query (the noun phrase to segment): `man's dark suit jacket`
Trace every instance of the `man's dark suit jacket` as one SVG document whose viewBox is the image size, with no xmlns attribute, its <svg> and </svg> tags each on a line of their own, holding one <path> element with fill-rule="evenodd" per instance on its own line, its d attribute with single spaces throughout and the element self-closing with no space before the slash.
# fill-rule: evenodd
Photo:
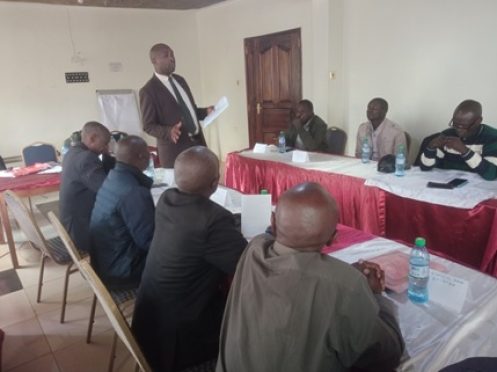
<svg viewBox="0 0 497 372">
<path fill-rule="evenodd" d="M 219 342 L 220 326 L 226 300 L 226 296 L 220 288 L 227 274 L 233 274 L 240 256 L 247 243 L 236 227 L 234 217 L 230 212 L 204 196 L 185 194 L 174 188 L 165 191 L 156 206 L 155 223 L 156 227 L 138 292 L 132 324 L 133 331 L 138 342 L 153 370 L 162 372 L 181 371 L 191 366 L 217 357 Z"/>
<path fill-rule="evenodd" d="M 182 120 L 182 113 L 179 105 L 175 98 L 159 79 L 154 75 L 140 91 L 140 104 L 143 126 L 144 131 L 150 135 L 157 138 L 157 145 L 161 166 L 165 168 L 173 168 L 175 159 L 181 152 L 190 147 L 198 145 L 207 146 L 200 125 L 199 128 L 199 134 L 194 138 L 190 138 L 186 129 L 182 126 L 180 138 L 176 144 L 170 140 L 169 133 L 173 126 Z M 173 78 L 180 84 L 187 94 L 196 112 L 198 120 L 204 119 L 208 111 L 204 108 L 197 108 L 191 90 L 183 77 L 173 74 Z"/>
<path fill-rule="evenodd" d="M 69 152 L 64 156 L 59 200 L 61 222 L 73 240 L 77 248 L 83 250 L 88 251 L 90 247 L 89 227 L 91 214 L 94 204 L 97 192 L 101 186 L 106 176 L 106 172 L 98 154 L 90 151 L 82 142 L 70 148 Z"/>
</svg>

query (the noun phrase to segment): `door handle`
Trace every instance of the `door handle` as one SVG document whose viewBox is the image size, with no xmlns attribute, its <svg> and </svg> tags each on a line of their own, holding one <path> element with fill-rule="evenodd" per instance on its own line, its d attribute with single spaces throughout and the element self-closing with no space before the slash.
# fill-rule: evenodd
<svg viewBox="0 0 497 372">
<path fill-rule="evenodd" d="M 261 105 L 258 101 L 256 105 L 256 111 L 258 116 L 261 112 L 262 108 L 261 109 Z"/>
</svg>

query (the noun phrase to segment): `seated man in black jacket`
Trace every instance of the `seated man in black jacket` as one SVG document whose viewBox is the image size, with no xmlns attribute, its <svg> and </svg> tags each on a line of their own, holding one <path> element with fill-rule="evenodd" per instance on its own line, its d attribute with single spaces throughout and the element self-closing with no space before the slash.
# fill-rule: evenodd
<svg viewBox="0 0 497 372">
<path fill-rule="evenodd" d="M 88 251 L 90 246 L 89 228 L 90 218 L 96 195 L 106 176 L 108 170 L 98 156 L 108 154 L 108 146 L 110 139 L 110 132 L 106 127 L 97 122 L 87 122 L 82 129 L 82 141 L 69 149 L 63 160 L 62 168 L 60 194 L 60 219 L 78 249 Z"/>
<path fill-rule="evenodd" d="M 146 257 L 154 232 L 154 204 L 150 191 L 153 181 L 143 173 L 148 164 L 150 156 L 146 143 L 140 136 L 130 136 L 118 142 L 116 154 L 117 163 L 105 180 L 97 194 L 90 224 L 90 233 L 92 241 L 90 252 L 92 266 L 108 288 L 130 289 L 138 287 L 145 262 Z"/>
<path fill-rule="evenodd" d="M 220 288 L 227 274 L 233 274 L 240 256 L 247 243 L 236 227 L 233 214 L 208 198 L 216 190 L 219 178 L 219 162 L 215 154 L 205 147 L 195 146 L 184 151 L 176 158 L 174 169 L 177 188 L 166 189 L 156 206 L 155 231 L 138 292 L 132 326 L 136 338 L 153 370 L 162 372 L 177 371 L 217 358 L 220 326 L 227 295 Z"/>
</svg>

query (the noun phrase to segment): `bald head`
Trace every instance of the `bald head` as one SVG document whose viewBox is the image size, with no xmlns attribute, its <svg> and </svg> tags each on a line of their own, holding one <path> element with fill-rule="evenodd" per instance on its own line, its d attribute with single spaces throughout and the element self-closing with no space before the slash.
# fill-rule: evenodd
<svg viewBox="0 0 497 372">
<path fill-rule="evenodd" d="M 219 179 L 219 161 L 216 155 L 206 147 L 200 146 L 194 146 L 182 152 L 176 159 L 174 165 L 174 169 L 175 181 L 179 190 L 186 193 L 202 195 L 208 197 L 216 190 Z"/>
<path fill-rule="evenodd" d="M 108 129 L 103 125 L 95 121 L 91 121 L 86 123 L 83 128 L 81 134 L 81 140 L 84 144 L 89 149 L 94 152 L 100 154 L 107 152 L 108 148 L 108 144 L 110 140 L 110 133 Z"/>
<path fill-rule="evenodd" d="M 338 209 L 335 200 L 318 183 L 305 183 L 294 187 L 283 194 L 279 199 L 272 222 L 273 228 L 278 242 L 293 249 L 309 251 L 320 251 L 324 245 L 328 244 L 332 238 L 335 231 L 338 220 Z"/>
<path fill-rule="evenodd" d="M 150 155 L 147 144 L 140 136 L 130 135 L 125 138 L 121 139 L 117 144 L 116 154 L 116 160 L 118 161 L 135 167 L 142 171 L 146 169 L 149 163 Z"/>
</svg>

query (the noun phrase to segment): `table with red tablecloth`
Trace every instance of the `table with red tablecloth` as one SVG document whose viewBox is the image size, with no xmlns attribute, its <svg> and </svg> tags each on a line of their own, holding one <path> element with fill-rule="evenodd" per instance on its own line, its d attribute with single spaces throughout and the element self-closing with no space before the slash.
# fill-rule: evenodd
<svg viewBox="0 0 497 372">
<path fill-rule="evenodd" d="M 488 200 L 471 209 L 453 208 L 404 198 L 374 187 L 365 186 L 363 178 L 342 174 L 338 172 L 329 172 L 293 166 L 287 163 L 251 158 L 238 153 L 229 153 L 226 160 L 225 180 L 226 186 L 236 189 L 244 193 L 259 193 L 261 189 L 268 189 L 275 204 L 283 192 L 297 184 L 310 181 L 322 184 L 336 199 L 340 207 L 340 223 L 366 232 L 411 244 L 416 236 L 424 236 L 427 240 L 429 249 L 442 256 L 490 274 L 497 276 L 497 200 Z"/>
<path fill-rule="evenodd" d="M 3 177 L 0 178 L 0 215 L 1 221 L 7 240 L 14 268 L 19 268 L 17 257 L 7 210 L 3 196 L 3 192 L 7 190 L 11 190 L 21 197 L 30 197 L 47 193 L 59 190 L 60 184 L 60 174 L 56 173 L 51 174 L 33 174 L 11 178 Z M 3 237 L 0 233 L 0 237 L 3 242 Z"/>
</svg>

